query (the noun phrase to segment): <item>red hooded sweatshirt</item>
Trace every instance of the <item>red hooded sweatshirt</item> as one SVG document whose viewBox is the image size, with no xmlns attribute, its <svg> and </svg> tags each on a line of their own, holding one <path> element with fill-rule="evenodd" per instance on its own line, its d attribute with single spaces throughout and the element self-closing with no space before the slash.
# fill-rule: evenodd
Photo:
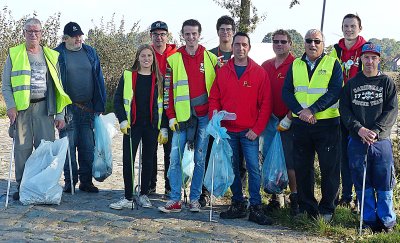
<svg viewBox="0 0 400 243">
<path fill-rule="evenodd" d="M 167 58 L 173 54 L 177 51 L 176 46 L 175 44 L 166 44 L 166 48 L 164 52 L 161 54 L 156 51 L 153 45 L 154 52 L 155 50 L 156 57 L 158 64 L 159 69 L 163 77 L 164 77 L 166 73 L 167 63 Z"/>
<path fill-rule="evenodd" d="M 350 67 L 349 71 L 344 70 L 343 72 L 344 82 L 346 83 L 348 79 L 349 79 L 355 76 L 359 70 L 359 65 L 362 65 L 360 59 L 362 47 L 366 42 L 364 38 L 362 36 L 358 36 L 356 43 L 348 50 L 345 45 L 345 41 L 344 38 L 340 39 L 338 44 L 341 49 L 342 49 L 341 54 L 341 58 L 342 65 L 350 59 L 355 63 Z"/>
<path fill-rule="evenodd" d="M 204 66 L 204 53 L 205 49 L 203 46 L 199 45 L 194 56 L 189 55 L 185 49 L 186 46 L 183 46 L 178 49 L 177 52 L 181 53 L 183 61 L 188 78 L 189 91 L 190 99 L 192 99 L 200 96 L 207 92 L 205 79 Z M 174 70 L 172 70 L 170 86 L 169 93 L 169 105 L 166 111 L 169 120 L 176 117 L 174 105 L 173 86 L 173 80 Z M 209 103 L 208 103 L 194 107 L 196 113 L 198 117 L 204 116 L 208 114 Z"/>
<path fill-rule="evenodd" d="M 287 114 L 289 110 L 286 105 L 283 101 L 282 96 L 282 89 L 287 72 L 290 66 L 295 59 L 295 58 L 290 52 L 288 56 L 284 61 L 277 69 L 275 66 L 275 58 L 270 59 L 264 62 L 262 66 L 267 73 L 271 82 L 271 88 L 273 104 L 273 114 L 279 118 L 283 118 Z"/>
<path fill-rule="evenodd" d="M 252 59 L 248 58 L 248 66 L 239 80 L 237 76 L 234 65 L 234 58 L 228 61 L 224 66 L 217 70 L 217 74 L 210 93 L 209 102 L 209 117 L 211 118 L 214 110 L 220 111 L 223 110 L 230 112 L 236 113 L 237 119 L 233 121 L 222 121 L 221 126 L 226 127 L 229 132 L 239 132 L 250 129 L 258 135 L 264 130 L 272 112 L 272 102 L 270 81 L 267 74 L 262 67 L 255 63 Z"/>
</svg>

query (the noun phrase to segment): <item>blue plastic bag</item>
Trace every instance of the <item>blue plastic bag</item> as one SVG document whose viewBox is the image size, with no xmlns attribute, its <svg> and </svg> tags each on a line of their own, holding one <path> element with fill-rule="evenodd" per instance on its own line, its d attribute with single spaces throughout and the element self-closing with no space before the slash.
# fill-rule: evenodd
<svg viewBox="0 0 400 243">
<path fill-rule="evenodd" d="M 114 126 L 116 118 L 114 113 L 110 113 L 104 116 L 103 115 L 95 116 L 94 121 L 94 135 L 95 143 L 94 154 L 94 158 L 92 170 L 92 174 L 95 179 L 100 182 L 104 181 L 108 177 L 112 174 L 112 137 L 116 134 L 116 130 Z"/>
<path fill-rule="evenodd" d="M 221 111 L 214 115 L 212 119 L 209 123 L 206 130 L 209 134 L 215 138 L 213 144 L 211 152 L 207 170 L 205 174 L 204 185 L 210 193 L 211 192 L 216 197 L 222 197 L 230 186 L 231 186 L 234 180 L 234 174 L 232 164 L 232 157 L 233 153 L 228 141 L 230 137 L 226 132 L 226 128 L 220 126 L 221 120 L 232 120 L 236 119 L 236 115 L 232 113 L 228 113 L 225 111 Z"/>
<path fill-rule="evenodd" d="M 276 116 L 272 114 L 270 117 L 270 119 L 266 127 L 262 133 L 261 134 L 259 140 L 259 151 L 261 151 L 262 159 L 263 157 L 262 161 L 264 161 L 264 159 L 271 145 L 273 140 L 276 133 L 278 133 L 277 129 L 278 123 L 279 125 L 279 120 Z"/>
<path fill-rule="evenodd" d="M 264 191 L 271 194 L 278 194 L 282 192 L 287 186 L 288 182 L 288 178 L 283 149 L 281 139 L 280 133 L 275 131 L 275 134 L 270 145 L 268 147 L 262 168 L 262 179 Z"/>
</svg>

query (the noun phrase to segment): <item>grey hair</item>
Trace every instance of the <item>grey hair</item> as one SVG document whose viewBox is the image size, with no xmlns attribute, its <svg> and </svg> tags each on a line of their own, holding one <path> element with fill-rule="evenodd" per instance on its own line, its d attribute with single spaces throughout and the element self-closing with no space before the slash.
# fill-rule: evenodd
<svg viewBox="0 0 400 243">
<path fill-rule="evenodd" d="M 41 29 L 42 26 L 40 21 L 36 18 L 30 18 L 26 20 L 24 24 L 24 29 L 25 29 L 29 26 L 35 25 L 39 25 Z"/>
<path fill-rule="evenodd" d="M 316 29 L 310 29 L 310 31 L 309 29 L 305 35 L 305 37 L 315 34 L 319 34 L 317 33 L 321 34 L 322 38 L 322 41 L 325 42 L 325 37 L 324 35 L 320 30 Z"/>
</svg>

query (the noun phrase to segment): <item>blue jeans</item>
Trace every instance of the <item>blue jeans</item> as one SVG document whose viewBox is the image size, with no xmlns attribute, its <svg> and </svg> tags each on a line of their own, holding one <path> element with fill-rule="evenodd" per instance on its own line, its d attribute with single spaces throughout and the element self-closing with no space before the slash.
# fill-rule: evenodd
<svg viewBox="0 0 400 243">
<path fill-rule="evenodd" d="M 84 184 L 92 183 L 92 168 L 94 156 L 94 137 L 93 130 L 94 114 L 84 111 L 73 104 L 67 107 L 67 117 L 72 115 L 72 120 L 68 122 L 64 128 L 60 132 L 60 138 L 68 136 L 69 142 L 73 180 L 75 185 L 78 181 L 78 175 L 81 183 Z M 64 166 L 64 177 L 65 182 L 69 182 L 70 180 L 69 164 L 68 153 L 66 159 Z M 77 161 L 76 150 L 78 154 L 79 172 L 77 166 Z M 85 105 L 86 107 L 91 108 L 93 107 L 90 103 Z"/>
<path fill-rule="evenodd" d="M 244 201 L 242 189 L 242 184 L 240 176 L 240 170 L 239 149 L 241 146 L 245 160 L 248 173 L 248 185 L 250 197 L 249 201 L 251 205 L 261 205 L 261 196 L 260 192 L 261 182 L 261 174 L 258 156 L 259 144 L 259 137 L 252 141 L 246 138 L 245 134 L 249 131 L 247 130 L 240 132 L 227 132 L 230 137 L 228 140 L 233 152 L 233 169 L 235 176 L 233 183 L 230 188 L 233 194 L 231 200 L 237 202 L 242 202 Z"/>
<path fill-rule="evenodd" d="M 391 143 L 389 139 L 384 139 L 374 143 L 368 147 L 366 179 L 365 185 L 364 208 L 364 223 L 373 227 L 378 225 L 381 223 L 386 227 L 390 228 L 394 226 L 396 222 L 396 215 L 393 209 L 393 188 L 395 180 L 394 173 L 394 166 L 392 148 Z M 367 151 L 367 145 L 362 143 L 359 138 L 350 137 L 348 148 L 348 153 L 350 169 L 358 198 L 361 200 L 362 194 L 363 176 L 365 156 Z"/>
<path fill-rule="evenodd" d="M 190 189 L 190 201 L 199 200 L 201 192 L 203 181 L 205 169 L 205 158 L 208 144 L 209 136 L 206 132 L 206 128 L 208 123 L 208 116 L 204 116 L 202 117 L 198 117 L 198 125 L 195 138 L 194 145 L 194 161 L 195 165 Z M 170 200 L 177 201 L 181 200 L 182 177 L 181 158 L 182 160 L 183 153 L 187 139 L 187 132 L 188 131 L 184 130 L 173 132 L 171 155 L 170 156 L 170 164 L 168 172 L 168 176 L 171 188 Z"/>
</svg>

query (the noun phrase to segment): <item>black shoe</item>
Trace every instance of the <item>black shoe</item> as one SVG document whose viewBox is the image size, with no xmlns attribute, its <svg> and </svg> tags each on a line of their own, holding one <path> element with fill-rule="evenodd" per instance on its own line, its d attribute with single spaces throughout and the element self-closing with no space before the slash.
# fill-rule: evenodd
<svg viewBox="0 0 400 243">
<path fill-rule="evenodd" d="M 72 192 L 71 188 L 71 184 L 70 182 L 66 182 L 64 186 L 63 192 L 66 193 L 70 193 Z M 73 183 L 73 190 L 75 193 L 75 189 L 76 183 Z"/>
<path fill-rule="evenodd" d="M 198 201 L 201 206 L 201 207 L 205 207 L 210 200 L 210 198 L 208 194 L 206 193 L 202 193 L 200 196 L 199 200 Z"/>
<path fill-rule="evenodd" d="M 20 191 L 18 191 L 14 193 L 12 197 L 14 199 L 12 200 L 18 201 L 20 199 L 19 192 Z"/>
<path fill-rule="evenodd" d="M 299 215 L 299 212 L 298 197 L 297 193 L 291 193 L 289 197 L 290 201 L 290 215 L 292 216 L 296 216 L 298 213 Z"/>
<path fill-rule="evenodd" d="M 270 225 L 273 223 L 271 219 L 272 218 L 270 218 L 264 214 L 264 212 L 262 208 L 262 205 L 253 205 L 251 206 L 250 207 L 250 211 L 248 220 L 256 223 L 260 225 Z"/>
<path fill-rule="evenodd" d="M 224 219 L 228 219 L 243 218 L 247 216 L 246 207 L 245 203 L 241 202 L 235 202 L 233 200 L 231 206 L 229 206 L 228 210 L 220 213 L 220 218 Z"/>
<path fill-rule="evenodd" d="M 79 186 L 79 188 L 82 192 L 83 191 L 91 193 L 98 193 L 99 191 L 99 189 L 91 183 L 86 184 L 82 184 L 82 182 Z"/>
</svg>

